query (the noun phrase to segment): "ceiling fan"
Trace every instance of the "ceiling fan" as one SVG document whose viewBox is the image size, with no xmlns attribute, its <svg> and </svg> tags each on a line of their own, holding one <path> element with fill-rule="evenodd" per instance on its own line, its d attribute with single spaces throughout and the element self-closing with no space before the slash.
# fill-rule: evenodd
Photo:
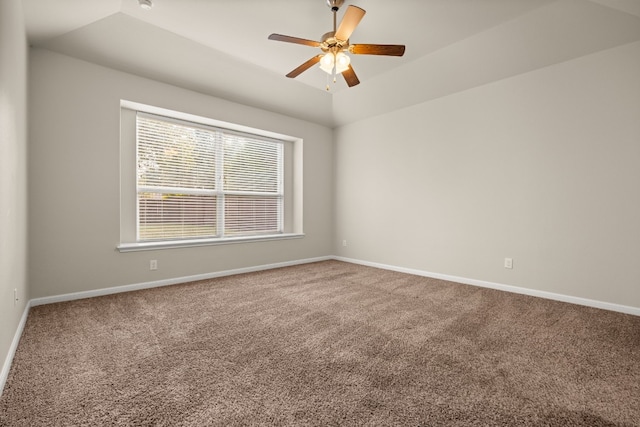
<svg viewBox="0 0 640 427">
<path fill-rule="evenodd" d="M 339 73 L 344 77 L 348 86 L 352 87 L 360 83 L 350 63 L 350 58 L 345 52 L 353 54 L 396 56 L 403 56 L 405 49 L 405 45 L 367 44 L 350 44 L 349 38 L 367 11 L 355 6 L 349 5 L 339 26 L 336 29 L 336 15 L 340 7 L 344 4 L 344 0 L 325 0 L 333 13 L 333 31 L 324 34 L 321 41 L 317 41 L 277 34 L 271 34 L 267 39 L 298 44 L 320 48 L 323 53 L 316 55 L 287 74 L 286 76 L 293 79 L 319 62 L 321 69 L 334 77 Z"/>
</svg>

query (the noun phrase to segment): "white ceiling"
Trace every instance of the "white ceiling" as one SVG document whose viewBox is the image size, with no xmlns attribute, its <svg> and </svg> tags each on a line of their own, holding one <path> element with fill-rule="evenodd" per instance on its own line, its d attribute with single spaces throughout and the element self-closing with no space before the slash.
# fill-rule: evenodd
<svg viewBox="0 0 640 427">
<path fill-rule="evenodd" d="M 640 40 L 640 0 L 348 0 L 338 15 L 338 21 L 349 3 L 367 10 L 366 15 L 351 37 L 352 43 L 405 44 L 407 52 L 403 58 L 359 55 L 352 56 L 352 64 L 362 84 L 349 89 L 341 78 L 326 94 L 327 74 L 314 66 L 293 81 L 283 75 L 319 52 L 315 48 L 267 40 L 269 34 L 276 33 L 317 40 L 332 27 L 332 15 L 324 0 L 153 0 L 155 6 L 149 11 L 141 10 L 137 0 L 23 0 L 27 33 L 30 44 L 109 67 L 231 100 L 331 126 L 338 125 L 525 72 L 622 44 Z"/>
</svg>

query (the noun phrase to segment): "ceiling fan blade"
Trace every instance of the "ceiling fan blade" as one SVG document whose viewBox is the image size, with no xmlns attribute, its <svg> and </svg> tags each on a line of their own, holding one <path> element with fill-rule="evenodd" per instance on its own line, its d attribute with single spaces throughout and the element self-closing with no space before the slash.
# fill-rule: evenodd
<svg viewBox="0 0 640 427">
<path fill-rule="evenodd" d="M 392 45 L 370 44 L 355 44 L 349 46 L 349 52 L 355 54 L 376 55 L 399 56 L 403 56 L 405 51 L 405 45 Z"/>
<path fill-rule="evenodd" d="M 342 74 L 345 79 L 346 82 L 349 87 L 352 87 L 359 84 L 360 82 L 353 69 L 351 65 L 349 65 L 347 70 L 343 71 Z"/>
<path fill-rule="evenodd" d="M 356 6 L 349 5 L 338 28 L 337 29 L 335 35 L 335 39 L 347 41 L 363 17 L 365 15 L 366 11 Z"/>
<path fill-rule="evenodd" d="M 318 55 L 313 57 L 296 68 L 287 74 L 286 77 L 293 78 L 297 77 L 297 76 L 319 62 L 323 55 L 324 54 L 320 54 Z"/>
<path fill-rule="evenodd" d="M 304 45 L 314 47 L 320 47 L 320 42 L 315 41 L 311 40 L 294 37 L 278 34 L 275 33 L 268 36 L 268 39 L 273 40 L 286 42 Z"/>
</svg>

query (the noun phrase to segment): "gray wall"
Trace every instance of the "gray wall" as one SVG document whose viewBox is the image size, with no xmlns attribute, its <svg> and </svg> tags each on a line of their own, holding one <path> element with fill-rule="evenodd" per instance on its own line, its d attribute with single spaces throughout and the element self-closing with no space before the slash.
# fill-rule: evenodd
<svg viewBox="0 0 640 427">
<path fill-rule="evenodd" d="M 27 221 L 26 170 L 26 112 L 27 90 L 26 86 L 27 50 L 22 13 L 22 3 L 18 1 L 0 1 L 0 367 L 3 365 L 28 298 L 26 264 Z M 14 289 L 17 289 L 19 302 L 14 305 Z"/>
<path fill-rule="evenodd" d="M 640 308 L 640 77 L 640 43 L 635 42 L 343 126 L 336 130 L 336 214 L 335 254 L 359 260 L 631 306 Z M 513 270 L 503 268 L 504 257 L 513 257 Z M 349 246 L 340 245 L 344 238 Z"/>
<path fill-rule="evenodd" d="M 36 298 L 204 274 L 233 269 L 326 256 L 331 254 L 333 241 L 333 133 L 330 128 L 266 111 L 237 104 L 81 61 L 45 50 L 32 49 L 30 54 L 29 165 L 29 228 L 30 286 L 32 298 Z M 304 238 L 299 239 L 127 253 L 116 251 L 120 236 L 119 211 L 119 127 L 121 99 L 212 118 L 304 139 Z M 149 259 L 158 259 L 158 271 L 149 271 Z"/>
</svg>

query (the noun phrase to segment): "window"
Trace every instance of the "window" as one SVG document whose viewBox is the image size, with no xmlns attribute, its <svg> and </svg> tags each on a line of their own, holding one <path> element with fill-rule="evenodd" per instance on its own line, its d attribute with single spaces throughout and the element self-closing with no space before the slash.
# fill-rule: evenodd
<svg viewBox="0 0 640 427">
<path fill-rule="evenodd" d="M 220 126 L 220 122 L 188 115 L 176 113 L 172 116 L 149 111 L 150 107 L 145 110 L 122 108 L 121 154 L 121 243 L 118 247 L 120 251 L 234 242 L 238 241 L 301 237 L 301 196 L 295 193 L 302 187 L 294 179 L 302 180 L 300 166 L 294 159 L 300 159 L 301 141 L 272 134 L 266 135 Z M 136 198 L 132 204 L 130 195 Z"/>
<path fill-rule="evenodd" d="M 138 217 L 137 228 L 139 241 L 212 237 L 218 238 L 247 235 L 274 234 L 283 232 L 282 212 L 283 196 L 283 147 L 281 141 L 266 140 L 252 135 L 196 125 L 163 117 L 137 113 L 137 201 Z"/>
</svg>

